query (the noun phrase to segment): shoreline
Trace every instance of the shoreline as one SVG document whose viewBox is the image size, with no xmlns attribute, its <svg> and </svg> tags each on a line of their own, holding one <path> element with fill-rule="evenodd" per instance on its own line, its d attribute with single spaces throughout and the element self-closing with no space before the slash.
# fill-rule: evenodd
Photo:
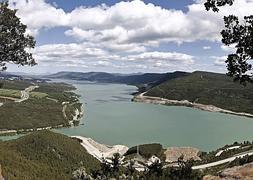
<svg viewBox="0 0 253 180">
<path fill-rule="evenodd" d="M 253 118 L 253 114 L 241 112 L 236 112 L 220 108 L 213 105 L 206 105 L 198 103 L 194 103 L 190 102 L 187 100 L 172 100 L 158 97 L 148 96 L 144 96 L 145 92 L 143 93 L 142 93 L 133 97 L 132 101 L 136 102 L 140 102 L 152 104 L 163 105 L 182 106 L 194 108 L 199 109 L 204 111 L 213 112 L 217 112 L 222 113 L 235 115 L 242 116 L 246 117 Z"/>
<path fill-rule="evenodd" d="M 123 145 L 115 145 L 111 146 L 99 143 L 92 139 L 81 136 L 71 136 L 71 138 L 80 140 L 80 143 L 87 152 L 101 162 L 104 160 L 105 157 L 106 160 L 112 158 L 115 153 L 118 153 L 122 156 L 127 152 L 129 148 L 127 146 Z"/>
<path fill-rule="evenodd" d="M 72 120 L 70 120 L 68 121 L 68 125 L 64 124 L 60 124 L 55 126 L 39 127 L 27 129 L 0 129 L 0 137 L 3 136 L 13 136 L 21 134 L 24 134 L 37 131 L 45 130 L 58 129 L 66 127 L 78 126 L 80 123 L 81 118 L 85 115 L 85 110 L 83 105 L 82 102 L 80 106 L 81 107 L 75 109 L 75 112 L 73 116 L 72 115 Z M 40 86 L 29 86 L 29 87 L 22 91 L 21 92 L 21 99 L 16 99 L 15 103 L 16 102 L 19 103 L 28 99 L 29 97 L 29 93 L 35 89 L 39 87 Z M 63 118 L 67 119 L 66 113 L 65 112 L 66 108 L 66 104 L 70 103 L 68 102 L 63 102 L 62 105 L 63 106 L 62 108 Z M 58 100 L 50 98 L 47 97 L 47 99 L 57 102 L 58 102 Z M 0 103 L 0 108 L 3 104 L 4 106 L 4 103 Z M 80 100 L 77 95 L 78 102 L 80 102 Z M 0 97 L 1 99 L 1 95 Z"/>
<path fill-rule="evenodd" d="M 16 129 L 18 130 L 12 129 L 0 129 L 0 137 L 3 136 L 14 136 L 20 134 L 24 134 L 37 131 L 45 130 L 58 129 L 66 127 L 70 127 L 75 126 L 76 121 L 79 125 L 80 121 L 80 120 L 84 115 L 85 114 L 83 105 L 82 104 L 80 108 L 81 110 L 80 112 L 77 108 L 72 120 L 68 122 L 69 124 L 69 126 L 68 126 L 64 124 L 60 124 L 56 126 L 52 126 L 42 127 L 26 129 Z"/>
<path fill-rule="evenodd" d="M 0 130 L 0 137 L 3 136 L 14 136 L 20 134 L 24 134 L 32 132 L 44 130 L 57 129 L 65 127 L 62 123 L 61 125 L 53 126 L 44 127 L 36 128 L 26 129 L 10 130 Z"/>
</svg>

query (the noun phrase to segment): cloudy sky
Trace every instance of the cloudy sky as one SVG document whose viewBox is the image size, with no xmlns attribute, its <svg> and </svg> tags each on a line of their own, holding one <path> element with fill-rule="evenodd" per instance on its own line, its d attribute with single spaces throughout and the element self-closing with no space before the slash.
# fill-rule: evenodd
<svg viewBox="0 0 253 180">
<path fill-rule="evenodd" d="M 10 7 L 18 10 L 17 14 L 28 27 L 27 33 L 31 34 L 35 37 L 37 42 L 36 47 L 33 52 L 38 65 L 34 67 L 18 67 L 10 65 L 8 71 L 22 71 L 34 73 L 50 73 L 60 71 L 80 71 L 84 72 L 93 71 L 118 72 L 124 73 L 151 72 L 191 71 L 202 70 L 220 72 L 225 72 L 224 60 L 227 54 L 234 51 L 232 47 L 224 47 L 220 42 L 220 32 L 224 26 L 223 21 L 223 15 L 234 14 L 241 16 L 252 14 L 253 4 L 253 0 L 236 0 L 235 4 L 231 7 L 222 7 L 219 13 L 210 12 L 206 12 L 202 0 L 135 0 L 129 1 L 105 0 L 10 0 Z"/>
</svg>

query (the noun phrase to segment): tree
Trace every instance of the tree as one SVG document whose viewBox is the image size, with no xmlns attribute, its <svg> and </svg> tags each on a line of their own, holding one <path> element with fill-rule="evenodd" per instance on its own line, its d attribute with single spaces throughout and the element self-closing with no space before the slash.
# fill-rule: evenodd
<svg viewBox="0 0 253 180">
<path fill-rule="evenodd" d="M 113 172 L 119 172 L 120 160 L 120 154 L 118 153 L 114 153 L 116 154 L 113 154 L 112 160 L 112 164 Z"/>
<path fill-rule="evenodd" d="M 219 8 L 218 7 L 227 5 L 231 5 L 229 6 L 233 5 L 234 0 L 206 0 L 208 1 L 204 4 L 205 6 L 207 11 L 209 11 L 211 8 L 214 12 L 218 12 L 219 10 Z"/>
<path fill-rule="evenodd" d="M 222 39 L 222 43 L 227 46 L 235 45 L 236 52 L 228 55 L 226 62 L 227 64 L 228 76 L 234 77 L 234 80 L 239 81 L 244 84 L 248 82 L 253 82 L 252 66 L 251 62 L 253 58 L 253 15 L 249 16 L 245 16 L 241 22 L 238 17 L 234 15 L 224 16 L 225 28 L 221 31 Z M 233 5 L 234 0 L 207 0 L 205 6 L 208 11 L 211 9 L 215 12 L 219 11 L 218 7 L 226 5 Z"/>
<path fill-rule="evenodd" d="M 152 175 L 156 177 L 158 177 L 162 176 L 163 170 L 163 166 L 161 162 L 157 160 L 155 162 L 148 166 L 148 174 L 149 176 Z"/>
<path fill-rule="evenodd" d="M 31 49 L 35 47 L 35 41 L 33 37 L 29 35 L 26 34 L 26 32 L 27 26 L 21 23 L 20 19 L 16 16 L 16 14 L 17 10 L 12 10 L 8 8 L 8 2 L 0 2 L 0 70 L 5 70 L 7 69 L 6 65 L 7 63 L 11 63 L 23 66 L 26 65 L 32 66 L 37 64 L 36 63 L 32 55 L 32 53 L 28 52 L 28 49 Z"/>
<path fill-rule="evenodd" d="M 178 159 L 179 172 L 180 175 L 183 179 L 187 178 L 185 179 L 192 177 L 192 176 L 194 177 L 192 169 L 193 164 L 194 160 L 192 159 L 191 159 L 187 161 L 184 160 L 184 155 L 182 154 Z"/>
</svg>

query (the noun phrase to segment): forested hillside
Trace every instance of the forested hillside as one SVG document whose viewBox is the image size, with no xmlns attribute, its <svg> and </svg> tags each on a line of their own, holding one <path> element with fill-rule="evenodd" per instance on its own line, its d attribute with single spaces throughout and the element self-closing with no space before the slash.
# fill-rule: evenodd
<svg viewBox="0 0 253 180">
<path fill-rule="evenodd" d="M 197 71 L 193 73 L 188 76 L 178 78 L 167 81 L 149 90 L 145 95 L 150 96 L 160 97 L 175 100 L 187 100 L 191 102 L 199 103 L 209 105 L 213 105 L 224 109 L 231 110 L 237 112 L 242 112 L 253 113 L 253 106 L 252 108 L 253 100 L 253 85 L 251 84 L 244 86 L 238 83 L 233 82 L 233 79 L 230 78 L 223 74 L 204 72 Z"/>
<path fill-rule="evenodd" d="M 99 162 L 89 154 L 86 151 L 80 144 L 77 140 L 74 140 L 64 135 L 58 134 L 48 131 L 39 131 L 15 140 L 0 142 L 0 161 L 2 168 L 3 172 L 3 176 L 10 180 L 21 179 L 33 180 L 35 179 L 39 180 L 40 179 L 71 179 L 73 171 L 81 167 L 85 167 L 88 173 L 91 170 L 96 170 L 99 166 Z"/>
<path fill-rule="evenodd" d="M 76 114 L 76 109 L 81 113 L 81 105 L 76 94 L 70 91 L 76 89 L 71 85 L 63 83 L 57 83 L 37 82 L 25 80 L 0 80 L 0 83 L 4 84 L 0 90 L 0 133 L 5 133 L 5 131 L 11 130 L 24 131 L 32 129 L 41 128 L 52 127 L 65 126 L 69 126 L 71 121 L 73 121 L 73 118 Z"/>
</svg>

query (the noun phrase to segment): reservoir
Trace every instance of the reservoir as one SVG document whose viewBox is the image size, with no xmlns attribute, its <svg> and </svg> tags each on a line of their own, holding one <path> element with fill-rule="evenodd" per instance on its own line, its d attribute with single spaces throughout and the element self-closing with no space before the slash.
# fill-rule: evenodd
<svg viewBox="0 0 253 180">
<path fill-rule="evenodd" d="M 80 100 L 84 105 L 85 115 L 81 120 L 81 125 L 77 127 L 59 129 L 54 131 L 69 135 L 75 135 L 89 137 L 101 143 L 112 145 L 117 144 L 123 144 L 130 147 L 138 144 L 153 143 L 161 143 L 164 147 L 175 146 L 184 146 L 196 147 L 203 151 L 209 151 L 214 150 L 227 144 L 230 144 L 236 141 L 241 142 L 248 140 L 253 141 L 253 118 L 232 115 L 219 113 L 208 112 L 196 109 L 186 107 L 157 105 L 141 103 L 131 102 L 132 97 L 131 93 L 136 92 L 137 87 L 119 84 L 100 84 L 85 82 L 70 81 L 77 88 L 76 93 L 80 95 Z"/>
</svg>

